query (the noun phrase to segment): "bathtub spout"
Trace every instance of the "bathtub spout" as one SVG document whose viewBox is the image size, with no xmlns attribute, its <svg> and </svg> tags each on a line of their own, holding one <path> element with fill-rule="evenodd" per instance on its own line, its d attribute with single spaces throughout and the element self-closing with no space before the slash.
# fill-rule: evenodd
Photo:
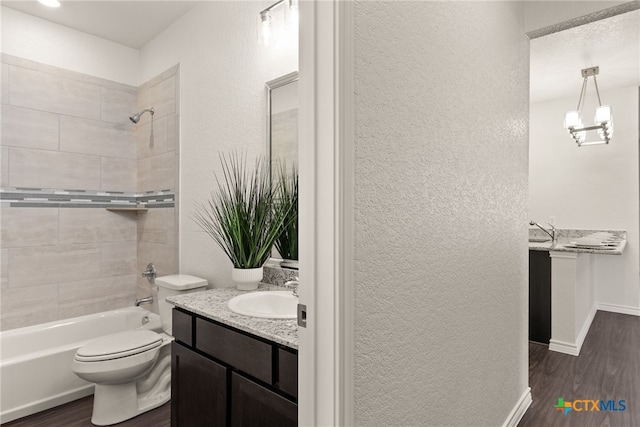
<svg viewBox="0 0 640 427">
<path fill-rule="evenodd" d="M 148 303 L 153 303 L 153 296 L 149 296 L 144 298 L 138 299 L 136 299 L 135 304 L 135 306 L 140 306 L 141 304 Z"/>
</svg>

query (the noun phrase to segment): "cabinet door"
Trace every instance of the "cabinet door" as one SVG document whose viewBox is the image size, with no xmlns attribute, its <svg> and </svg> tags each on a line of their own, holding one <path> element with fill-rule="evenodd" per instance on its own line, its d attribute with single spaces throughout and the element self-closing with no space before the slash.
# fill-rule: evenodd
<svg viewBox="0 0 640 427">
<path fill-rule="evenodd" d="M 277 394 L 235 373 L 232 372 L 231 427 L 297 427 L 297 405 Z"/>
<path fill-rule="evenodd" d="M 551 259 L 548 251 L 529 250 L 529 340 L 545 344 L 549 344 L 551 333 Z"/>
<path fill-rule="evenodd" d="M 226 368 L 174 342 L 172 346 L 171 415 L 171 427 L 226 426 L 226 419 L 227 390 L 226 383 Z"/>
</svg>

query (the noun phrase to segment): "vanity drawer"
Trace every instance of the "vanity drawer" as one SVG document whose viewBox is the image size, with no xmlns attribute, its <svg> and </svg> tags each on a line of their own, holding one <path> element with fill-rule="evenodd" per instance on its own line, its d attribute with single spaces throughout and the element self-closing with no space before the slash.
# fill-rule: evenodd
<svg viewBox="0 0 640 427">
<path fill-rule="evenodd" d="M 174 309 L 172 311 L 172 334 L 176 340 L 181 342 L 188 346 L 193 346 L 192 334 L 192 330 L 193 318 L 190 314 Z"/>
<path fill-rule="evenodd" d="M 278 348 L 278 388 L 284 392 L 292 396 L 297 398 L 298 394 L 298 358 L 297 354 L 292 353 L 281 348 Z"/>
<path fill-rule="evenodd" d="M 196 348 L 219 360 L 269 384 L 273 384 L 272 367 L 272 345 L 252 338 L 241 333 L 200 318 L 196 318 Z"/>
</svg>

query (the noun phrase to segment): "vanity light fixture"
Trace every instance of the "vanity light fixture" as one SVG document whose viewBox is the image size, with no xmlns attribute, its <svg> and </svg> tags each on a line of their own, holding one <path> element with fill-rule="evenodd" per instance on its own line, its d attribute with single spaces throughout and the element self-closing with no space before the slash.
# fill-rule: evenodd
<svg viewBox="0 0 640 427">
<path fill-rule="evenodd" d="M 258 35 L 260 44 L 267 46 L 271 46 L 276 43 L 277 39 L 273 26 L 272 11 L 281 5 L 285 5 L 284 10 L 285 27 L 297 30 L 298 24 L 298 0 L 280 0 L 260 12 L 259 17 L 259 24 Z"/>
<path fill-rule="evenodd" d="M 60 2 L 57 0 L 38 0 L 39 3 L 48 7 L 55 8 L 60 7 Z"/>
<path fill-rule="evenodd" d="M 608 105 L 602 105 L 598 88 L 596 77 L 599 73 L 599 67 L 595 66 L 581 70 L 581 74 L 583 78 L 582 89 L 576 110 L 567 112 L 565 116 L 564 126 L 568 131 L 579 146 L 606 144 L 610 142 L 613 132 L 613 119 L 611 107 Z M 588 79 L 589 77 L 593 77 L 596 92 L 598 100 L 598 106 L 595 112 L 595 126 L 585 127 L 582 120 L 582 110 L 584 103 Z M 592 131 L 597 130 L 600 139 L 586 142 L 587 131 Z"/>
</svg>

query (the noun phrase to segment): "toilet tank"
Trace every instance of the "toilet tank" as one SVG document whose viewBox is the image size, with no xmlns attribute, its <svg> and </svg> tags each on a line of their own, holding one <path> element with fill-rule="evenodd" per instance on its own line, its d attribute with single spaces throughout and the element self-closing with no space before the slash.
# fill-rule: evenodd
<svg viewBox="0 0 640 427">
<path fill-rule="evenodd" d="M 182 274 L 176 274 L 174 275 L 163 276 L 155 278 L 155 285 L 158 286 L 158 303 L 159 313 L 163 330 L 168 334 L 172 335 L 172 312 L 173 305 L 165 301 L 166 297 L 171 296 L 184 294 L 204 290 L 208 283 L 207 280 L 194 276 Z"/>
</svg>

